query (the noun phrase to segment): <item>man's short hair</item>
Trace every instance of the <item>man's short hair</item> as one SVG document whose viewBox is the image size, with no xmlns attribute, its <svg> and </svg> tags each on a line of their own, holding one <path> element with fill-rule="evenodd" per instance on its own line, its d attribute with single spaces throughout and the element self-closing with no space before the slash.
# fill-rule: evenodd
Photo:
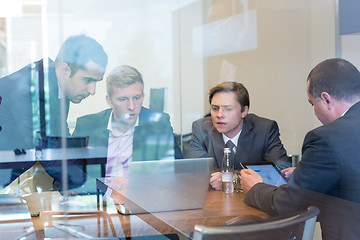
<svg viewBox="0 0 360 240">
<path fill-rule="evenodd" d="M 136 83 L 137 82 L 141 83 L 143 87 L 145 85 L 144 84 L 141 73 L 135 68 L 127 65 L 121 65 L 112 70 L 107 77 L 106 81 L 107 87 L 107 92 L 109 96 L 111 96 L 113 91 L 113 87 L 117 87 L 124 88 Z"/>
<path fill-rule="evenodd" d="M 356 67 L 352 64 L 344 59 L 337 58 L 333 58 L 324 61 L 315 66 L 308 76 L 309 86 L 308 90 L 310 95 L 317 101 L 319 99 L 322 92 L 326 92 L 336 99 L 342 101 L 350 103 L 360 96 L 360 73 Z"/>
<path fill-rule="evenodd" d="M 64 62 L 68 64 L 71 70 L 71 75 L 74 75 L 79 68 L 86 69 L 86 65 L 90 60 L 97 64 L 105 69 L 108 63 L 108 56 L 101 45 L 94 39 L 85 35 L 81 34 L 82 35 L 75 35 L 68 38 L 64 41 L 55 60 L 55 63 L 59 63 Z"/>
<path fill-rule="evenodd" d="M 250 107 L 250 103 L 249 94 L 247 90 L 243 84 L 236 82 L 223 82 L 210 89 L 209 94 L 209 103 L 211 104 L 213 96 L 217 93 L 222 92 L 233 92 L 236 94 L 237 100 L 240 104 L 242 108 L 242 111 L 245 106 L 246 106 Z"/>
</svg>

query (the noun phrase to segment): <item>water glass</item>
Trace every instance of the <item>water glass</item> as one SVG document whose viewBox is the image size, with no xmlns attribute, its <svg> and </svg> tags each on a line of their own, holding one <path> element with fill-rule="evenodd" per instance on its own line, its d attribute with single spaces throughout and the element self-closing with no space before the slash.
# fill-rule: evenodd
<svg viewBox="0 0 360 240">
<path fill-rule="evenodd" d="M 241 180 L 240 170 L 235 170 L 233 176 L 233 183 L 235 192 L 243 192 L 243 190 L 240 182 Z"/>
</svg>

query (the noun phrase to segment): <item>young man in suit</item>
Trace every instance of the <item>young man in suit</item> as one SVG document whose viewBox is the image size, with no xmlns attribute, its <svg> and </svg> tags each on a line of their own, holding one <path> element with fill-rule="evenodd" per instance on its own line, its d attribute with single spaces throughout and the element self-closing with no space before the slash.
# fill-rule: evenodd
<svg viewBox="0 0 360 240">
<path fill-rule="evenodd" d="M 96 83 L 102 80 L 108 61 L 108 57 L 103 48 L 95 39 L 84 35 L 76 35 L 67 38 L 63 44 L 55 60 L 47 59 L 43 59 L 28 65 L 14 73 L 0 79 L 0 96 L 2 100 L 0 104 L 0 150 L 29 149 L 34 149 L 34 140 L 36 132 L 40 130 L 43 140 L 48 136 L 56 136 L 69 135 L 68 125 L 66 121 L 68 113 L 70 102 L 77 104 L 90 95 L 95 95 Z M 78 167 L 68 167 L 69 184 L 69 188 L 81 185 L 84 179 L 78 179 Z M 62 180 L 61 167 L 45 167 L 48 174 L 56 180 L 56 186 Z M 11 181 L 18 177 L 25 169 L 14 169 L 11 174 Z M 62 124 L 64 127 L 62 132 Z"/>
<path fill-rule="evenodd" d="M 41 131 L 42 137 L 49 136 L 61 136 L 61 125 L 64 124 L 65 128 L 64 134 L 70 135 L 66 121 L 70 102 L 77 104 L 90 95 L 95 94 L 96 83 L 102 80 L 107 64 L 108 58 L 103 48 L 96 40 L 84 35 L 75 35 L 66 39 L 61 48 L 54 62 L 50 59 L 44 59 L 30 64 L 12 74 L 0 79 L 0 95 L 2 99 L 0 106 L 0 150 L 29 149 L 34 148 L 34 138 L 37 131 Z M 61 111 L 62 100 L 64 103 L 64 112 Z M 60 117 L 63 113 L 64 118 Z"/>
<path fill-rule="evenodd" d="M 211 117 L 206 117 L 193 122 L 192 129 L 192 135 L 190 157 L 212 157 L 215 159 L 214 168 L 214 172 L 211 176 L 210 183 L 213 188 L 221 191 L 221 166 L 223 154 L 223 149 L 231 143 L 230 147 L 233 152 L 235 169 L 242 169 L 240 162 L 270 161 L 275 163 L 281 168 L 289 167 L 290 164 L 285 150 L 280 140 L 279 128 L 276 122 L 271 120 L 259 117 L 254 114 L 248 114 L 250 103 L 248 91 L 241 83 L 233 82 L 224 82 L 210 89 L 209 96 L 209 100 L 211 107 Z"/>
<path fill-rule="evenodd" d="M 106 100 L 110 108 L 97 113 L 84 116 L 77 119 L 73 136 L 88 136 L 88 146 L 106 146 L 108 150 L 107 153 L 107 176 L 122 176 L 127 177 L 130 164 L 133 161 L 155 160 L 164 159 L 182 158 L 182 153 L 175 143 L 174 145 L 175 140 L 172 127 L 171 127 L 169 115 L 165 113 L 151 110 L 143 107 L 144 93 L 144 84 L 141 73 L 132 66 L 122 65 L 112 70 L 109 74 L 106 80 L 107 86 L 107 93 Z"/>
</svg>

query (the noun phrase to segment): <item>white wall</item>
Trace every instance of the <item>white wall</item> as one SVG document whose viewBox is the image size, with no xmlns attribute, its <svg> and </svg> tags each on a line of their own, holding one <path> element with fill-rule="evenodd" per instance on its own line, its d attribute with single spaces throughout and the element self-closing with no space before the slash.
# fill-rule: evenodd
<svg viewBox="0 0 360 240">
<path fill-rule="evenodd" d="M 239 39 L 246 43 L 249 34 L 257 38 L 257 47 L 249 46 L 249 49 L 226 54 L 221 52 L 227 49 L 221 49 L 221 44 L 236 44 L 231 38 L 238 38 L 237 31 L 244 31 L 240 29 L 234 28 L 229 41 L 222 43 L 223 39 L 216 35 L 212 39 L 210 34 L 203 41 L 204 46 L 210 41 L 217 41 L 219 53 L 203 58 L 204 78 L 203 88 L 196 89 L 198 93 L 188 98 L 182 98 L 183 106 L 193 106 L 195 96 L 203 95 L 203 101 L 199 100 L 199 104 L 205 103 L 203 114 L 209 111 L 207 95 L 210 88 L 221 82 L 234 80 L 243 83 L 250 92 L 250 112 L 268 118 L 276 120 L 279 124 L 282 141 L 289 153 L 300 153 L 302 142 L 306 132 L 320 125 L 313 113 L 312 107 L 308 104 L 306 92 L 306 82 L 308 73 L 317 63 L 327 58 L 335 57 L 335 18 L 334 1 L 326 0 L 316 1 L 306 0 L 302 1 L 288 0 L 228 1 L 224 0 L 219 8 L 203 3 L 204 25 L 217 23 L 221 27 L 226 27 L 234 16 L 246 16 L 245 22 L 248 26 L 256 28 L 256 35 L 252 34 L 251 29 L 247 29 L 248 34 Z M 195 78 L 181 78 L 182 82 L 196 82 Z M 184 68 L 185 74 L 190 74 L 193 68 Z M 250 12 L 256 12 L 255 24 Z M 188 36 L 182 38 L 192 38 L 190 31 L 185 32 Z M 187 119 L 187 123 L 192 122 L 195 118 Z M 193 89 L 189 88 L 189 93 L 193 93 Z M 190 63 L 195 58 L 189 57 Z M 202 94 L 198 94 L 201 90 L 205 90 Z M 213 1 L 214 5 L 220 1 Z M 227 11 L 230 7 L 233 11 Z M 211 21 L 208 16 L 212 15 Z"/>
<path fill-rule="evenodd" d="M 250 92 L 251 104 L 250 111 L 264 117 L 276 120 L 279 124 L 282 141 L 289 152 L 300 153 L 302 142 L 306 132 L 320 124 L 307 101 L 305 89 L 307 75 L 313 66 L 320 61 L 335 56 L 335 18 L 334 1 L 330 0 L 271 0 L 211 0 L 155 0 L 108 0 L 104 1 L 86 0 L 50 0 L 47 6 L 47 26 L 44 30 L 41 24 L 41 12 L 38 7 L 33 11 L 29 10 L 22 18 L 11 18 L 11 41 L 9 69 L 16 70 L 33 60 L 42 58 L 43 34 L 47 40 L 49 56 L 54 59 L 63 40 L 70 35 L 84 33 L 95 38 L 103 45 L 109 56 L 108 71 L 120 64 L 134 65 L 143 74 L 145 83 L 145 106 L 149 105 L 149 89 L 162 87 L 166 89 L 166 101 L 165 111 L 170 113 L 175 132 L 185 134 L 191 132 L 191 123 L 209 111 L 207 96 L 208 90 L 219 82 L 233 80 L 244 83 Z M 97 93 L 77 105 L 72 105 L 68 120 L 73 127 L 77 117 L 87 114 L 97 112 L 107 107 L 105 99 L 105 80 L 97 85 Z M 202 47 L 202 52 L 214 48 L 223 41 L 227 44 L 234 44 L 235 53 L 226 52 L 228 48 L 220 48 L 214 53 L 200 52 L 196 46 Z M 217 26 L 235 26 L 228 32 L 220 32 L 214 35 Z M 203 40 L 195 42 L 197 29 L 207 29 L 207 33 L 202 33 Z M 224 25 L 234 16 L 240 16 L 241 21 Z M 30 46 L 35 46 L 35 54 L 31 54 Z M 239 46 L 237 38 L 247 44 Z M 240 26 L 247 26 L 246 32 Z"/>
</svg>

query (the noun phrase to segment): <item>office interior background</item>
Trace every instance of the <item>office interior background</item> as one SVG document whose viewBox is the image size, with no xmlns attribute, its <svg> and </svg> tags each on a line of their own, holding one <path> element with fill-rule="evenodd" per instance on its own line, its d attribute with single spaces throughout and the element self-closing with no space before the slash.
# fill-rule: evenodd
<svg viewBox="0 0 360 240">
<path fill-rule="evenodd" d="M 124 64 L 136 67 L 143 75 L 145 83 L 145 106 L 163 110 L 170 114 L 174 132 L 181 136 L 191 133 L 191 125 L 193 121 L 202 117 L 209 112 L 208 92 L 210 88 L 223 81 L 235 81 L 243 83 L 250 92 L 250 112 L 278 121 L 282 142 L 289 153 L 301 154 L 301 145 L 306 132 L 320 125 L 307 101 L 306 88 L 306 79 L 309 72 L 317 63 L 327 58 L 342 57 L 349 60 L 359 67 L 360 35 L 348 23 L 355 5 L 359 5 L 356 1 L 312 0 L 159 0 L 106 0 L 102 1 L 90 0 L 1 0 L 0 7 L 0 75 L 4 76 L 13 72 L 33 61 L 46 57 L 54 59 L 62 43 L 68 36 L 83 33 L 96 39 L 102 44 L 109 56 L 109 64 L 105 75 L 116 66 Z M 70 128 L 74 128 L 77 117 L 88 114 L 98 112 L 108 107 L 106 103 L 106 84 L 104 80 L 97 85 L 96 94 L 84 100 L 81 104 L 71 105 L 68 121 Z"/>
</svg>

